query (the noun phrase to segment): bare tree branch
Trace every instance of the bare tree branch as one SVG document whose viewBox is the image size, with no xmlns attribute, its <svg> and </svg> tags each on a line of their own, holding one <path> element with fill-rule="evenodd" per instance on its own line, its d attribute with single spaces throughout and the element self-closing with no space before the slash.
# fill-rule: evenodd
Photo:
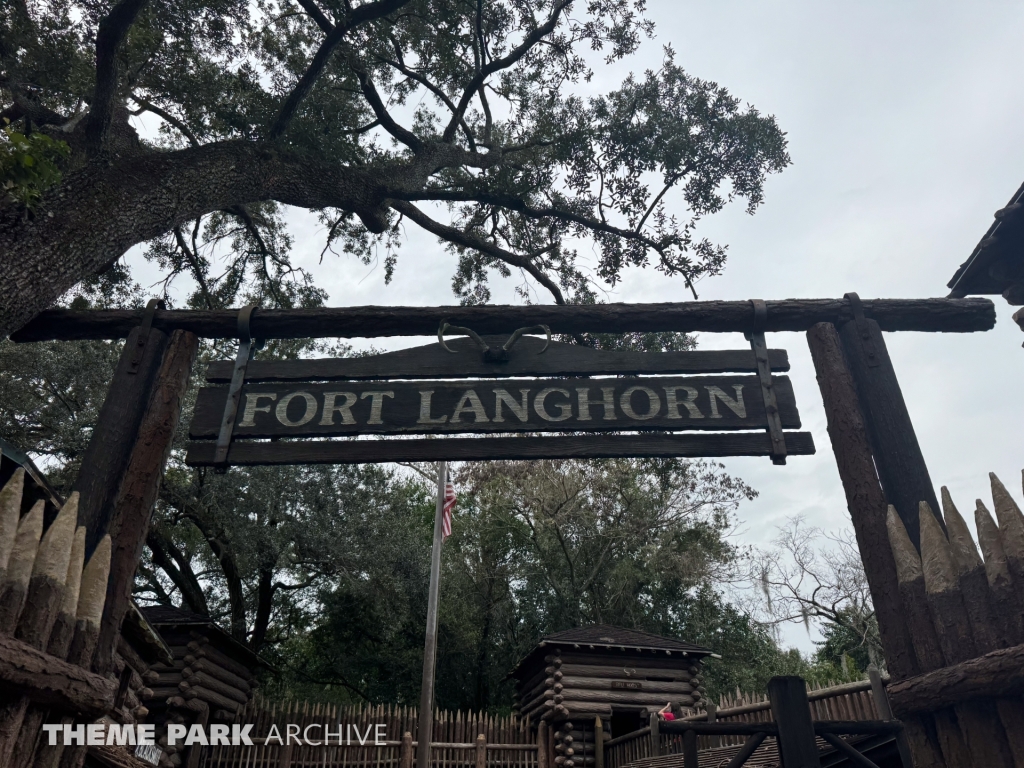
<svg viewBox="0 0 1024 768">
<path fill-rule="evenodd" d="M 505 56 L 483 65 L 465 88 L 458 105 L 443 135 L 443 140 L 450 143 L 453 139 L 459 123 L 463 118 L 470 102 L 489 76 L 514 64 L 521 59 L 543 38 L 555 29 L 562 11 L 570 5 L 573 0 L 560 0 L 553 8 L 546 21 L 527 35 L 519 46 L 515 47 Z"/>
<path fill-rule="evenodd" d="M 140 105 L 142 111 L 147 111 L 157 115 L 184 135 L 191 145 L 195 147 L 199 146 L 199 141 L 195 135 L 184 122 L 177 118 L 167 111 L 132 93 L 131 98 Z"/>
<path fill-rule="evenodd" d="M 335 25 L 329 32 L 307 68 L 282 105 L 269 131 L 269 139 L 278 139 L 283 134 L 302 101 L 310 91 L 322 73 L 334 51 L 344 38 L 347 33 L 359 26 L 382 17 L 408 4 L 412 0 L 379 0 L 356 7 L 350 12 L 344 21 Z M 318 20 L 314 17 L 320 25 L 326 18 Z"/>
<path fill-rule="evenodd" d="M 560 288 L 528 255 L 521 255 L 505 250 L 470 233 L 440 223 L 427 216 L 418 208 L 410 203 L 402 201 L 392 201 L 392 207 L 415 222 L 424 229 L 450 242 L 472 249 L 501 260 L 511 265 L 522 269 L 531 275 L 552 294 L 557 304 L 566 304 L 565 300 Z M 534 258 L 540 253 L 533 253 Z"/>
<path fill-rule="evenodd" d="M 396 139 L 407 146 L 415 152 L 422 151 L 424 144 L 421 139 L 412 132 L 397 123 L 388 111 L 365 67 L 353 54 L 349 59 L 349 64 L 359 80 L 363 94 L 382 127 Z"/>
</svg>

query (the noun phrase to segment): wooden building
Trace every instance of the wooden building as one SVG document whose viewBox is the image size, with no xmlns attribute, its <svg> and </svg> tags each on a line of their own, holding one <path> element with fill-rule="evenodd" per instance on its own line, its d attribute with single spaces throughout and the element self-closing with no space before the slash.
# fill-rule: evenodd
<svg viewBox="0 0 1024 768">
<path fill-rule="evenodd" d="M 172 658 L 168 662 L 155 664 L 152 669 L 157 673 L 150 707 L 152 711 L 150 722 L 156 722 L 158 735 L 164 750 L 165 766 L 199 766 L 200 750 L 166 743 L 166 726 L 170 723 L 205 726 L 234 723 L 237 714 L 249 703 L 257 686 L 256 669 L 269 666 L 260 657 L 208 618 L 173 607 L 151 606 L 142 609 L 143 614 L 169 646 Z"/>
<path fill-rule="evenodd" d="M 543 637 L 538 644 L 518 665 L 511 675 L 517 680 L 517 698 L 520 715 L 536 723 L 541 736 L 549 730 L 554 764 L 563 768 L 577 768 L 595 764 L 596 728 L 601 727 L 603 738 L 615 737 L 638 730 L 648 724 L 650 715 L 670 703 L 677 714 L 683 709 L 701 707 L 705 694 L 701 674 L 701 660 L 713 654 L 710 650 L 674 639 L 639 631 L 604 625 L 594 625 L 560 632 Z"/>
<path fill-rule="evenodd" d="M 1024 184 L 1013 195 L 1005 206 L 995 212 L 992 222 L 968 259 L 958 269 L 948 284 L 951 298 L 962 298 L 967 296 L 1000 294 L 1012 306 L 1024 306 Z M 1012 317 L 1024 331 L 1024 310 L 1020 310 Z"/>
</svg>

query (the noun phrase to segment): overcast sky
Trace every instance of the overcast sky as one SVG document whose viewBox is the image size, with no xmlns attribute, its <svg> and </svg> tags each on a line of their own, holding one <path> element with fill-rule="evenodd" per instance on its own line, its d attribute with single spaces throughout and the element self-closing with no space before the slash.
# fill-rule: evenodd
<svg viewBox="0 0 1024 768">
<path fill-rule="evenodd" d="M 705 222 L 702 233 L 731 247 L 725 274 L 697 285 L 702 299 L 837 297 L 854 290 L 864 298 L 945 296 L 946 283 L 1024 178 L 1024 87 L 1019 85 L 1020 44 L 1024 37 L 1024 4 L 1005 2 L 688 2 L 652 0 L 648 15 L 657 23 L 657 38 L 623 68 L 600 68 L 594 90 L 612 89 L 628 69 L 658 68 L 663 43 L 675 47 L 678 63 L 698 77 L 715 80 L 744 101 L 775 116 L 788 135 L 794 165 L 768 182 L 765 205 L 751 218 L 738 205 Z M 1024 335 L 1011 321 L 1012 308 L 995 296 L 998 319 L 995 331 L 977 334 L 888 334 L 886 340 L 935 485 L 947 485 L 968 518 L 977 496 L 989 500 L 987 472 L 995 471 L 1019 500 L 1021 495 L 1024 358 Z M 803 515 L 809 523 L 833 530 L 849 524 L 804 334 L 773 334 L 768 345 L 789 349 L 794 385 L 805 429 L 812 431 L 819 453 L 776 467 L 767 459 L 728 459 L 727 468 L 753 485 L 761 496 L 740 508 L 744 542 L 765 543 L 788 516 Z M 415 237 L 405 245 L 393 285 L 384 287 L 382 269 L 330 257 L 318 266 L 324 233 L 309 217 L 297 215 L 296 259 L 313 272 L 334 306 L 370 304 L 427 305 L 454 303 L 450 288 L 453 260 L 428 237 Z M 688 298 L 681 281 L 634 269 L 609 301 L 667 301 Z M 741 335 L 702 335 L 703 348 L 745 347 Z M 809 649 L 806 633 L 796 628 L 785 639 Z M 511 291 L 495 285 L 495 301 L 512 301 Z"/>
</svg>

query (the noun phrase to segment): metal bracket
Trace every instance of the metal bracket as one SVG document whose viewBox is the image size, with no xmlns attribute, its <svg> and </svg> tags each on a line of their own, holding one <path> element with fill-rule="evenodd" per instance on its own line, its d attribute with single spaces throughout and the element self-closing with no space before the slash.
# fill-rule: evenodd
<svg viewBox="0 0 1024 768">
<path fill-rule="evenodd" d="M 755 356 L 759 380 L 768 424 L 767 429 L 771 442 L 771 459 L 775 465 L 786 465 L 787 449 L 773 384 L 764 331 L 767 318 L 767 308 L 764 300 L 754 299 L 750 301 L 753 307 L 754 315 L 752 331 L 745 335 L 751 343 L 751 348 Z"/>
<path fill-rule="evenodd" d="M 248 361 L 252 358 L 256 350 L 263 345 L 260 341 L 253 342 L 250 326 L 251 316 L 257 305 L 248 305 L 239 311 L 237 326 L 239 342 L 236 358 L 221 425 L 216 445 L 214 459 L 215 472 L 226 473 L 229 448 L 232 441 L 233 431 Z"/>
<path fill-rule="evenodd" d="M 166 309 L 166 304 L 163 299 L 151 298 L 144 311 L 136 346 L 129 361 L 127 373 L 133 375 L 138 373 L 150 335 L 156 309 Z"/>
<path fill-rule="evenodd" d="M 850 304 L 857 332 L 860 337 L 863 350 L 869 367 L 878 367 L 881 362 L 878 356 L 877 351 L 871 336 L 871 331 L 864 314 L 862 301 L 856 292 L 845 293 L 844 297 Z"/>
</svg>

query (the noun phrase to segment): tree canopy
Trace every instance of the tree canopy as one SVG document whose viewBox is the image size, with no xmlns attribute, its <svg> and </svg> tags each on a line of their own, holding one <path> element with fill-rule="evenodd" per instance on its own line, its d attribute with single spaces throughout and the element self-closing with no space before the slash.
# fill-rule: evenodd
<svg viewBox="0 0 1024 768">
<path fill-rule="evenodd" d="M 372 260 L 381 251 L 390 276 L 407 224 L 437 237 L 454 256 L 453 289 L 464 303 L 488 300 L 487 277 L 521 275 L 519 289 L 528 297 L 538 286 L 558 302 L 593 301 L 595 284 L 614 284 L 628 265 L 652 266 L 690 285 L 722 268 L 726 248 L 698 236 L 696 224 L 738 196 L 752 212 L 761 203 L 766 176 L 788 165 L 786 139 L 776 122 L 716 84 L 687 74 L 667 45 L 659 68 L 629 75 L 596 93 L 595 67 L 628 59 L 653 32 L 642 0 L 371 0 L 160 0 L 12 0 L 0 6 L 0 117 L 10 128 L 0 136 L 0 247 L 5 255 L 5 279 L 0 286 L 0 335 L 7 335 L 81 281 L 102 272 L 139 242 L 172 273 L 187 273 L 196 283 L 193 306 L 223 306 L 247 279 L 266 305 L 312 304 L 324 298 L 292 264 L 282 205 L 314 211 L 326 227 L 325 249 Z M 159 130 L 138 134 L 133 114 L 156 118 Z M 222 273 L 211 254 L 219 247 L 229 263 Z"/>
</svg>

